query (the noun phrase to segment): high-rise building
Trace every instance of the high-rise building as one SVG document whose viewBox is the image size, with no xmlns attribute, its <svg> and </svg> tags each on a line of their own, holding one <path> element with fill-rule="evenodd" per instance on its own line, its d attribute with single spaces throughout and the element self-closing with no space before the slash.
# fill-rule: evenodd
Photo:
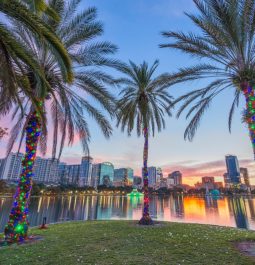
<svg viewBox="0 0 255 265">
<path fill-rule="evenodd" d="M 246 168 L 240 168 L 241 177 L 243 177 L 240 179 L 244 180 L 241 182 L 243 183 L 248 187 L 250 187 L 250 182 L 249 178 L 248 169 Z"/>
<path fill-rule="evenodd" d="M 204 187 L 207 191 L 207 192 L 212 189 L 214 189 L 215 180 L 214 177 L 210 177 L 207 176 L 203 177 L 202 176 L 202 181 L 203 189 Z"/>
<path fill-rule="evenodd" d="M 58 167 L 58 177 L 60 181 L 60 183 L 64 184 L 68 184 L 68 179 L 67 164 L 63 162 L 59 162 Z"/>
<path fill-rule="evenodd" d="M 120 168 L 118 169 L 114 169 L 114 183 L 115 181 L 118 182 L 123 182 L 125 178 L 126 174 L 126 168 Z"/>
<path fill-rule="evenodd" d="M 98 185 L 99 181 L 100 168 L 100 164 L 93 164 L 92 167 L 92 177 L 91 179 L 92 185 L 95 189 Z"/>
<path fill-rule="evenodd" d="M 224 179 L 225 188 L 230 188 L 231 181 L 228 175 L 228 173 L 224 173 L 223 177 Z"/>
<path fill-rule="evenodd" d="M 127 185 L 132 185 L 133 183 L 134 174 L 134 170 L 130 168 L 127 168 Z"/>
<path fill-rule="evenodd" d="M 159 184 L 163 178 L 163 174 L 162 169 L 158 167 L 157 170 L 156 183 Z"/>
<path fill-rule="evenodd" d="M 178 185 L 182 185 L 182 175 L 180 171 L 176 171 L 172 172 L 172 173 L 168 175 L 168 178 L 172 179 L 171 178 L 175 181 L 173 181 L 175 186 Z"/>
<path fill-rule="evenodd" d="M 236 156 L 230 155 L 228 155 L 225 157 L 226 161 L 227 171 L 228 177 L 230 180 L 231 184 L 239 184 L 240 182 L 240 172 L 238 160 Z"/>
<path fill-rule="evenodd" d="M 99 171 L 99 175 L 98 184 L 101 185 L 111 186 L 113 182 L 114 178 L 114 165 L 109 162 L 105 162 L 100 164 Z"/>
<path fill-rule="evenodd" d="M 74 185 L 78 186 L 79 182 L 80 174 L 80 165 L 67 165 L 67 169 L 68 183 Z"/>
<path fill-rule="evenodd" d="M 58 160 L 56 159 L 47 158 L 47 159 L 39 157 L 37 157 L 35 161 L 34 170 L 33 169 L 34 175 L 34 180 L 39 182 L 46 183 L 57 183 L 59 182 L 58 175 Z"/>
<path fill-rule="evenodd" d="M 118 169 L 115 169 L 114 172 L 114 184 L 117 186 L 123 186 L 132 185 L 133 181 L 133 169 L 129 168 L 122 168 Z"/>
<path fill-rule="evenodd" d="M 22 171 L 22 160 L 24 156 L 22 153 L 10 153 L 6 158 L 2 159 L 1 166 L 1 170 L 0 179 L 11 181 L 17 181 Z"/>
<path fill-rule="evenodd" d="M 148 183 L 149 187 L 155 187 L 157 180 L 157 168 L 155 167 L 148 167 Z"/>
<path fill-rule="evenodd" d="M 175 184 L 173 183 L 175 183 L 173 178 L 171 176 L 166 179 L 166 184 L 168 188 L 170 188 L 174 186 Z"/>
<path fill-rule="evenodd" d="M 79 184 L 77 184 L 81 187 L 88 186 L 92 186 L 92 166 L 93 158 L 89 156 L 86 156 L 82 158 L 80 169 L 80 173 Z"/>
</svg>

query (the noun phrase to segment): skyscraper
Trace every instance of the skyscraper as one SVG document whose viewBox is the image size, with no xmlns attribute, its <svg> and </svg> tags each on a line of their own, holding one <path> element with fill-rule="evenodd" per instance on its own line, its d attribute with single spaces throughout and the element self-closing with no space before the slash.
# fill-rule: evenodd
<svg viewBox="0 0 255 265">
<path fill-rule="evenodd" d="M 157 169 L 157 173 L 156 182 L 159 184 L 163 178 L 163 173 L 161 168 L 159 166 Z"/>
<path fill-rule="evenodd" d="M 92 167 L 92 179 L 91 177 L 92 186 L 95 188 L 97 188 L 99 181 L 100 168 L 100 164 L 93 164 Z"/>
<path fill-rule="evenodd" d="M 70 184 L 77 185 L 78 187 L 80 175 L 80 165 L 67 165 L 67 169 L 68 183 Z"/>
<path fill-rule="evenodd" d="M 226 161 L 227 171 L 228 177 L 230 180 L 231 184 L 239 184 L 240 182 L 240 172 L 238 160 L 236 156 L 230 155 L 228 155 L 225 157 Z"/>
<path fill-rule="evenodd" d="M 37 157 L 35 161 L 34 170 L 34 180 L 39 182 L 48 183 L 57 183 L 59 182 L 58 175 L 58 161 L 57 159 L 45 158 Z"/>
<path fill-rule="evenodd" d="M 105 163 L 94 164 L 92 167 L 92 186 L 96 188 L 99 185 L 104 185 L 109 186 L 113 185 L 114 177 L 114 165 L 108 162 L 103 162 Z"/>
<path fill-rule="evenodd" d="M 173 179 L 173 182 L 175 186 L 178 185 L 182 185 L 182 175 L 180 171 L 175 171 L 168 175 L 168 178 Z"/>
<path fill-rule="evenodd" d="M 115 185 L 121 186 L 124 185 L 124 186 L 128 185 L 132 185 L 133 181 L 133 169 L 129 168 L 121 168 L 119 169 L 115 169 L 114 172 L 114 179 Z"/>
<path fill-rule="evenodd" d="M 86 156 L 82 158 L 80 170 L 80 174 L 79 183 L 78 185 L 81 187 L 88 186 L 92 186 L 92 166 L 93 158 L 89 156 Z"/>
<path fill-rule="evenodd" d="M 243 180 L 243 183 L 248 187 L 250 187 L 250 183 L 249 178 L 248 169 L 246 168 L 240 168 L 240 172 Z"/>
<path fill-rule="evenodd" d="M 230 183 L 231 185 L 230 177 L 229 179 L 228 173 L 224 173 L 223 177 L 224 179 L 225 188 L 230 188 Z"/>
<path fill-rule="evenodd" d="M 24 156 L 22 153 L 10 153 L 6 158 L 2 159 L 1 166 L 1 170 L 0 179 L 12 181 L 17 181 L 22 171 L 22 160 Z"/>
<path fill-rule="evenodd" d="M 68 179 L 67 164 L 63 162 L 59 162 L 58 167 L 58 176 L 60 183 L 64 184 L 68 184 Z"/>
<path fill-rule="evenodd" d="M 149 187 L 155 187 L 157 179 L 157 168 L 155 167 L 148 167 L 148 183 Z"/>
</svg>

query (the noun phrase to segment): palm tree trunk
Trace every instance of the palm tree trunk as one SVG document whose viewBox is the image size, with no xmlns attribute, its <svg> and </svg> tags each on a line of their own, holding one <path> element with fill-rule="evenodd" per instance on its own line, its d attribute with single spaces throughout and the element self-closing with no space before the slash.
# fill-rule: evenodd
<svg viewBox="0 0 255 265">
<path fill-rule="evenodd" d="M 149 199 L 148 180 L 148 167 L 147 163 L 148 159 L 148 129 L 146 128 L 144 128 L 144 136 L 145 140 L 144 144 L 143 163 L 143 181 L 144 199 L 144 204 L 143 215 L 139 222 L 139 224 L 144 225 L 152 225 L 153 223 L 149 213 Z"/>
<path fill-rule="evenodd" d="M 246 105 L 245 120 L 247 124 L 249 129 L 250 137 L 252 143 L 254 156 L 254 161 L 255 159 L 255 91 L 253 87 L 247 83 L 243 83 L 245 84 L 242 84 L 242 90 L 246 99 Z"/>
<path fill-rule="evenodd" d="M 37 146 L 41 131 L 41 119 L 39 115 L 34 111 L 30 115 L 26 129 L 26 152 L 22 162 L 22 170 L 14 199 L 15 199 L 9 216 L 9 220 L 5 228 L 5 240 L 10 243 L 15 242 L 19 242 L 27 239 L 28 233 L 28 226 L 29 224 L 27 218 L 28 212 L 28 208 L 32 185 L 33 168 L 36 156 Z"/>
</svg>

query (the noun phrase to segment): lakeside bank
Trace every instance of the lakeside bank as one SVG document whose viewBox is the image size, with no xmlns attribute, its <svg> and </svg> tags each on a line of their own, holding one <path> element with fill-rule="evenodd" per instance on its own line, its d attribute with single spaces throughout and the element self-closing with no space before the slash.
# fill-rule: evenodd
<svg viewBox="0 0 255 265">
<path fill-rule="evenodd" d="M 163 222 L 161 226 L 147 227 L 137 226 L 137 222 L 131 221 L 90 221 L 86 222 L 78 222 L 50 225 L 47 230 L 31 229 L 30 234 L 43 236 L 43 240 L 28 245 L 5 247 L 0 250 L 1 260 L 1 264 L 10 264 L 14 265 L 23 264 L 43 265 L 47 264 L 62 265 L 78 264 L 117 265 L 133 265 L 137 264 L 142 265 L 148 264 L 152 265 L 203 264 L 211 265 L 220 264 L 243 265 L 251 265 L 255 263 L 253 259 L 240 253 L 235 246 L 235 242 L 251 240 L 255 240 L 255 232 L 233 228 L 227 228 L 218 226 L 191 224 L 169 223 Z"/>
</svg>

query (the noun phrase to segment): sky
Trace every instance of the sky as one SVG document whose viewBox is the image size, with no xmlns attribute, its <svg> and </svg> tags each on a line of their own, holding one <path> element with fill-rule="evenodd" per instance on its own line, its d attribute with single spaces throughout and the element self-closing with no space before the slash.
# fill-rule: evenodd
<svg viewBox="0 0 255 265">
<path fill-rule="evenodd" d="M 241 121 L 241 112 L 245 105 L 243 100 L 240 109 L 236 111 L 233 121 L 232 134 L 228 133 L 228 115 L 235 91 L 231 89 L 217 97 L 204 116 L 193 142 L 184 141 L 183 133 L 188 122 L 184 116 L 177 120 L 175 116 L 178 109 L 173 110 L 173 117 L 166 120 L 166 129 L 149 140 L 149 166 L 162 167 L 165 176 L 175 170 L 180 170 L 183 174 L 183 183 L 192 184 L 201 180 L 201 176 L 215 176 L 217 180 L 222 181 L 222 175 L 226 172 L 225 155 L 230 154 L 237 155 L 241 167 L 248 167 L 251 176 L 252 184 L 255 184 L 255 177 L 253 155 L 247 128 Z M 161 36 L 161 32 L 172 30 L 197 31 L 183 12 L 197 12 L 191 0 L 110 0 L 83 0 L 80 9 L 95 6 L 98 10 L 99 19 L 104 23 L 105 33 L 100 39 L 110 41 L 117 45 L 119 49 L 115 57 L 126 62 L 131 60 L 138 64 L 146 61 L 152 64 L 155 59 L 159 59 L 160 65 L 156 74 L 175 71 L 180 67 L 185 67 L 195 63 L 194 59 L 175 50 L 165 49 L 160 49 L 158 45 L 169 41 Z M 130 137 L 115 128 L 115 121 L 111 122 L 114 129 L 113 135 L 109 140 L 105 139 L 94 123 L 90 120 L 90 128 L 92 135 L 90 146 L 90 152 L 95 162 L 101 162 L 108 161 L 114 164 L 116 168 L 121 167 L 132 167 L 137 175 L 141 175 L 143 143 L 143 138 L 138 138 L 135 133 Z M 73 146 L 65 148 L 61 160 L 70 164 L 80 162 L 82 154 L 82 148 L 77 140 Z M 176 86 L 169 89 L 170 94 L 175 97 L 200 86 L 199 81 Z M 7 137 L 0 143 L 1 155 L 4 158 Z M 10 127 L 10 121 L 5 117 L 0 123 L 4 127 Z M 113 93 L 119 93 L 114 89 Z M 113 70 L 112 74 L 116 74 Z"/>
</svg>

